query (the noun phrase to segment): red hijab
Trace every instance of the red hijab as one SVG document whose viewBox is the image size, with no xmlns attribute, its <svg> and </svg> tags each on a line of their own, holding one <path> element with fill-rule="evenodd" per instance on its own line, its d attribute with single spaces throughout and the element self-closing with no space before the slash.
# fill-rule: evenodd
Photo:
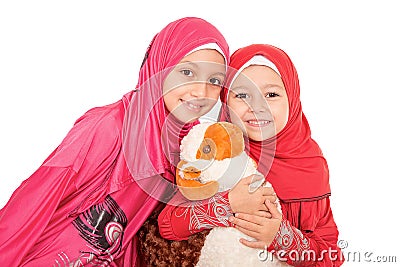
<svg viewBox="0 0 400 267">
<path fill-rule="evenodd" d="M 138 82 L 135 90 L 124 97 L 124 103 L 127 110 L 124 122 L 123 145 L 124 153 L 130 174 L 136 181 L 141 180 L 161 174 L 171 182 L 174 182 L 174 164 L 179 158 L 179 141 L 189 130 L 194 123 L 185 125 L 170 115 L 164 105 L 163 97 L 163 83 L 167 75 L 179 62 L 185 56 L 201 46 L 209 44 L 217 45 L 224 58 L 229 61 L 229 50 L 228 45 L 222 34 L 211 24 L 203 19 L 192 17 L 186 17 L 170 23 L 154 37 L 146 52 L 139 74 Z M 152 187 L 144 190 L 153 190 Z M 140 184 L 146 187 L 145 183 Z"/>
<path fill-rule="evenodd" d="M 284 202 L 309 201 L 323 198 L 330 195 L 329 174 L 327 163 L 318 145 L 311 137 L 310 127 L 302 110 L 300 99 L 300 89 L 298 77 L 295 67 L 286 53 L 280 49 L 270 45 L 262 44 L 254 44 L 237 50 L 231 57 L 229 66 L 233 70 L 228 76 L 231 80 L 235 74 L 239 69 L 256 55 L 261 55 L 273 63 L 278 70 L 285 86 L 288 97 L 289 105 L 289 117 L 286 125 L 273 139 L 260 142 L 248 140 L 248 150 L 253 159 L 259 159 L 259 170 L 265 175 L 267 180 L 272 184 L 279 198 Z M 229 120 L 229 115 L 225 106 L 221 113 L 221 120 Z M 221 92 L 221 101 L 226 104 L 228 94 L 228 90 L 226 89 Z"/>
</svg>

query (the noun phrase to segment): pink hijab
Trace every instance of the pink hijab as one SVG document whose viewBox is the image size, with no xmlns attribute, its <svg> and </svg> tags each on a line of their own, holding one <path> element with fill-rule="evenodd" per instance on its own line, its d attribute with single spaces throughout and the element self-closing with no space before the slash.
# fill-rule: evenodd
<svg viewBox="0 0 400 267">
<path fill-rule="evenodd" d="M 216 44 L 227 61 L 229 57 L 229 50 L 228 45 L 221 33 L 212 25 L 203 19 L 191 17 L 186 17 L 173 22 L 168 25 L 154 37 L 148 48 L 140 71 L 136 90 L 124 96 L 124 103 L 127 109 L 124 123 L 123 142 L 124 155 L 131 175 L 142 187 L 147 192 L 151 192 L 153 188 L 147 188 L 146 183 L 143 179 L 161 174 L 171 182 L 174 181 L 175 166 L 179 156 L 179 145 L 181 137 L 186 134 L 193 124 L 184 125 L 176 119 L 166 110 L 162 96 L 163 81 L 173 67 L 185 56 L 200 46 L 208 44 Z M 122 183 L 127 181 L 118 181 Z"/>
</svg>

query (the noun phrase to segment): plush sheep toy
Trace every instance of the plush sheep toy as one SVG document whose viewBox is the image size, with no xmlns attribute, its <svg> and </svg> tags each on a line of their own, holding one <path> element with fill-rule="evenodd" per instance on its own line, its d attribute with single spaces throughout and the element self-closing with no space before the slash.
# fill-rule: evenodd
<svg viewBox="0 0 400 267">
<path fill-rule="evenodd" d="M 182 195 L 190 200 L 201 200 L 210 198 L 216 193 L 231 189 L 241 179 L 254 174 L 259 174 L 256 162 L 247 155 L 245 151 L 243 133 L 239 127 L 227 122 L 218 122 L 214 123 L 202 123 L 194 126 L 184 138 L 181 143 L 180 161 L 177 166 L 176 175 L 176 182 Z M 233 227 L 217 227 L 192 235 L 188 240 L 178 241 L 172 241 L 162 238 L 158 231 L 157 217 L 160 211 L 156 210 L 143 225 L 138 233 L 138 246 L 142 258 L 148 266 L 196 266 L 201 267 L 230 266 L 289 266 L 285 263 L 280 261 L 269 252 L 244 246 L 239 242 L 239 238 L 252 239 Z M 261 179 L 254 183 L 248 188 L 254 190 L 261 186 L 272 186 Z"/>
<path fill-rule="evenodd" d="M 240 128 L 233 124 L 226 122 L 219 122 L 215 123 L 202 123 L 195 126 L 183 139 L 181 145 L 181 160 L 177 167 L 176 179 L 179 189 L 183 195 L 190 200 L 200 200 L 212 197 L 215 193 L 231 189 L 240 179 L 255 174 L 262 175 L 257 170 L 257 163 L 246 154 L 244 143 L 243 134 Z M 200 254 L 199 260 L 196 266 L 202 267 L 219 266 L 289 266 L 285 263 L 280 261 L 268 252 L 247 247 L 239 242 L 239 238 L 252 239 L 233 227 L 216 227 L 210 231 L 206 238 Z M 249 186 L 254 190 L 263 184 L 263 179 Z M 271 186 L 268 182 L 262 186 Z"/>
</svg>

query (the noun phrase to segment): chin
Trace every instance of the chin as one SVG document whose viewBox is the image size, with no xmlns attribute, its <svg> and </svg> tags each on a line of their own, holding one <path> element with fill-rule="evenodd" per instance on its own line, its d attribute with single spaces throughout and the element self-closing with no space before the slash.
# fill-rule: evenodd
<svg viewBox="0 0 400 267">
<path fill-rule="evenodd" d="M 250 134 L 249 133 L 248 138 L 254 141 L 258 141 L 259 142 L 264 141 L 273 137 L 274 135 L 275 137 L 275 133 L 271 134 L 272 133 L 257 133 L 253 134 Z"/>
<path fill-rule="evenodd" d="M 184 116 L 174 115 L 175 118 L 182 123 L 187 124 L 187 123 L 191 123 L 199 119 L 199 117 L 191 116 Z"/>
<path fill-rule="evenodd" d="M 183 110 L 179 110 L 179 112 L 173 112 L 172 115 L 178 120 L 183 123 L 190 123 L 195 121 L 199 119 L 199 118 L 207 113 L 203 110 L 202 110 L 198 112 L 190 112 L 189 110 L 185 110 L 181 109 Z"/>
<path fill-rule="evenodd" d="M 192 123 L 199 119 L 200 118 L 192 118 L 194 119 L 189 119 L 183 122 L 186 124 L 189 123 Z"/>
<path fill-rule="evenodd" d="M 249 136 L 249 140 L 250 139 L 254 141 L 258 141 L 259 142 L 264 140 L 267 139 L 260 136 L 252 137 Z"/>
<path fill-rule="evenodd" d="M 248 138 L 254 141 L 262 141 L 266 139 L 262 133 L 258 132 L 256 132 L 249 130 L 246 129 L 247 133 L 248 134 L 246 134 Z"/>
</svg>

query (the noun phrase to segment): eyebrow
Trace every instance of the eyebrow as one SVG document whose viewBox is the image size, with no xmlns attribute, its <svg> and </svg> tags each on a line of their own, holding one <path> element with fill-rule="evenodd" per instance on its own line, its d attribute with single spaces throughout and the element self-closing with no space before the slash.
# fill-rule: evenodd
<svg viewBox="0 0 400 267">
<path fill-rule="evenodd" d="M 286 91 L 286 89 L 280 85 L 277 84 L 265 83 L 258 87 L 257 85 L 257 89 L 258 88 L 261 90 L 267 89 L 267 90 L 271 88 L 276 88 L 283 91 Z M 229 91 L 237 92 L 235 91 L 242 89 L 247 91 L 250 90 L 247 85 L 239 85 L 229 89 Z"/>
<path fill-rule="evenodd" d="M 213 74 L 215 75 L 219 75 L 224 77 L 224 80 L 226 78 L 226 74 L 221 72 L 217 72 Z"/>
<path fill-rule="evenodd" d="M 273 88 L 271 87 L 277 88 L 281 90 L 285 90 L 285 88 L 280 85 L 276 84 L 265 83 L 261 85 L 260 88 L 262 89 L 266 89 Z"/>
<path fill-rule="evenodd" d="M 190 65 L 195 68 L 196 68 L 200 67 L 195 63 L 191 61 L 182 61 L 176 66 L 178 66 L 182 64 L 186 64 Z"/>
<path fill-rule="evenodd" d="M 244 86 L 235 86 L 237 87 L 229 88 L 229 91 L 235 91 L 239 89 L 242 89 L 247 90 L 249 89 Z"/>
</svg>

